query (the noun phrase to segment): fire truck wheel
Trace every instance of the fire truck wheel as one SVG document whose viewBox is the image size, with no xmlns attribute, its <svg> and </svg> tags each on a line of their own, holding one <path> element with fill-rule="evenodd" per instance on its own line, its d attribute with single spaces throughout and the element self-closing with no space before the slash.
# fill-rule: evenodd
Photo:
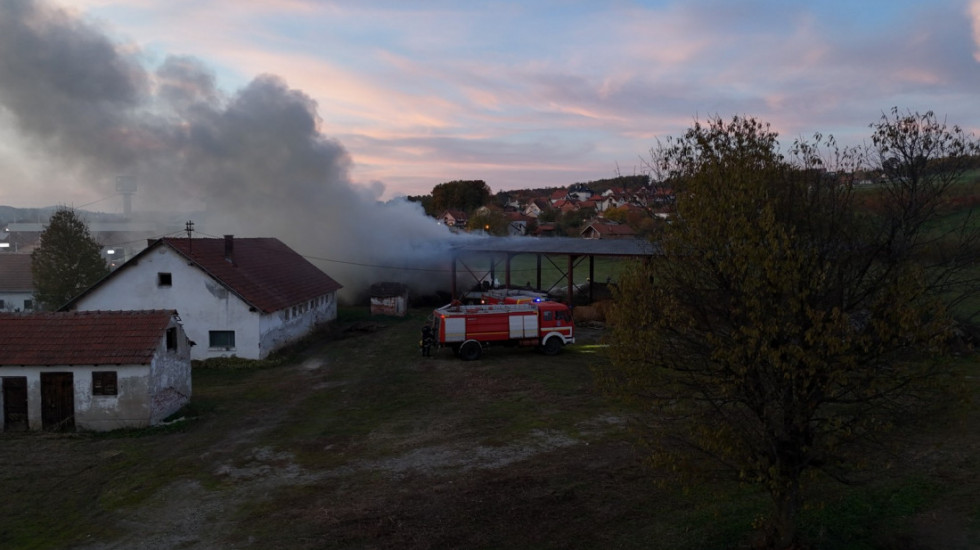
<svg viewBox="0 0 980 550">
<path fill-rule="evenodd" d="M 465 361 L 470 361 L 478 359 L 480 357 L 482 350 L 480 343 L 475 341 L 470 341 L 463 343 L 459 350 L 458 356 Z"/>
<path fill-rule="evenodd" d="M 563 346 L 563 341 L 558 337 L 553 336 L 545 341 L 541 348 L 542 352 L 547 355 L 554 355 L 558 354 L 561 350 Z"/>
</svg>

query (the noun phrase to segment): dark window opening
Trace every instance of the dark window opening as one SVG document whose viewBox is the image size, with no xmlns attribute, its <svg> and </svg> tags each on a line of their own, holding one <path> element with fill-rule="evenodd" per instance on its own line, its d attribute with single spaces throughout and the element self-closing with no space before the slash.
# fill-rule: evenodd
<svg viewBox="0 0 980 550">
<path fill-rule="evenodd" d="M 161 272 L 157 274 L 158 276 L 158 286 L 163 287 L 168 287 L 172 286 L 172 274 L 168 272 Z"/>
<path fill-rule="evenodd" d="M 33 308 L 33 300 L 29 299 L 25 299 L 27 300 L 24 300 L 24 310 L 32 310 Z"/>
<path fill-rule="evenodd" d="M 216 348 L 233 349 L 235 346 L 235 331 L 209 331 L 209 348 Z"/>
<path fill-rule="evenodd" d="M 114 371 L 95 371 L 92 373 L 93 387 L 93 395 L 117 395 L 117 373 Z"/>
<path fill-rule="evenodd" d="M 177 350 L 177 331 L 176 327 L 169 327 L 166 332 L 166 350 Z"/>
</svg>

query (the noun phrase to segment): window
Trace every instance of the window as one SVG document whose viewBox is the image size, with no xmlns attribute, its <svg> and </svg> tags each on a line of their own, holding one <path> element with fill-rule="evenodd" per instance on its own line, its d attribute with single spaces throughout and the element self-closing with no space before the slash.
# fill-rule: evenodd
<svg viewBox="0 0 980 550">
<path fill-rule="evenodd" d="M 93 395 L 117 395 L 117 373 L 114 371 L 94 371 L 92 374 L 93 387 L 92 391 Z"/>
<path fill-rule="evenodd" d="M 176 327 L 169 327 L 166 332 L 166 350 L 177 350 L 177 331 Z"/>
<path fill-rule="evenodd" d="M 158 287 L 168 287 L 172 286 L 172 274 L 168 272 L 160 272 L 157 274 L 158 278 Z"/>
<path fill-rule="evenodd" d="M 0 310 L 4 309 L 5 304 L 3 299 L 0 299 Z"/>
<path fill-rule="evenodd" d="M 33 300 L 29 299 L 25 299 L 24 302 L 24 310 L 32 310 L 33 308 Z"/>
<path fill-rule="evenodd" d="M 216 348 L 233 349 L 235 346 L 235 331 L 209 331 L 209 348 Z"/>
</svg>

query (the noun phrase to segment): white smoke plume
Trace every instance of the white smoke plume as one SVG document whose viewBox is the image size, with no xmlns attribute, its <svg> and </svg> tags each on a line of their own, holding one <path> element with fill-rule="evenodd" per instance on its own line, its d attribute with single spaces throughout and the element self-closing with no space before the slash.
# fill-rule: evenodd
<svg viewBox="0 0 980 550">
<path fill-rule="evenodd" d="M 0 0 L 0 108 L 13 123 L 18 134 L 46 153 L 47 157 L 92 184 L 94 192 L 107 194 L 106 183 L 119 174 L 138 180 L 140 203 L 175 212 L 204 208 L 205 218 L 194 223 L 204 234 L 276 237 L 308 257 L 345 286 L 347 300 L 362 293 L 369 284 L 383 280 L 407 281 L 421 293 L 448 286 L 448 258 L 444 253 L 451 235 L 415 205 L 401 200 L 380 204 L 377 182 L 370 191 L 350 181 L 351 158 L 342 145 L 324 134 L 315 101 L 277 76 L 261 75 L 231 95 L 217 89 L 214 74 L 196 58 L 172 55 L 151 71 L 140 62 L 140 51 L 114 43 L 99 28 L 73 14 L 38 0 Z M 367 266 L 399 267 L 381 273 Z M 59 202 L 55 190 L 50 201 Z"/>
</svg>

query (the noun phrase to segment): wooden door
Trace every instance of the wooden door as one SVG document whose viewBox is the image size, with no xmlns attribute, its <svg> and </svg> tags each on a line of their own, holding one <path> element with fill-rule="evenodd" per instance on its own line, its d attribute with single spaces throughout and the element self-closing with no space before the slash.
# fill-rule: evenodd
<svg viewBox="0 0 980 550">
<path fill-rule="evenodd" d="M 74 422 L 73 377 L 72 373 L 55 373 L 41 373 L 42 425 L 45 431 L 69 431 L 74 430 Z"/>
<path fill-rule="evenodd" d="M 26 431 L 28 427 L 27 384 L 27 377 L 4 377 L 0 380 L 3 390 L 3 421 L 4 431 Z"/>
</svg>

